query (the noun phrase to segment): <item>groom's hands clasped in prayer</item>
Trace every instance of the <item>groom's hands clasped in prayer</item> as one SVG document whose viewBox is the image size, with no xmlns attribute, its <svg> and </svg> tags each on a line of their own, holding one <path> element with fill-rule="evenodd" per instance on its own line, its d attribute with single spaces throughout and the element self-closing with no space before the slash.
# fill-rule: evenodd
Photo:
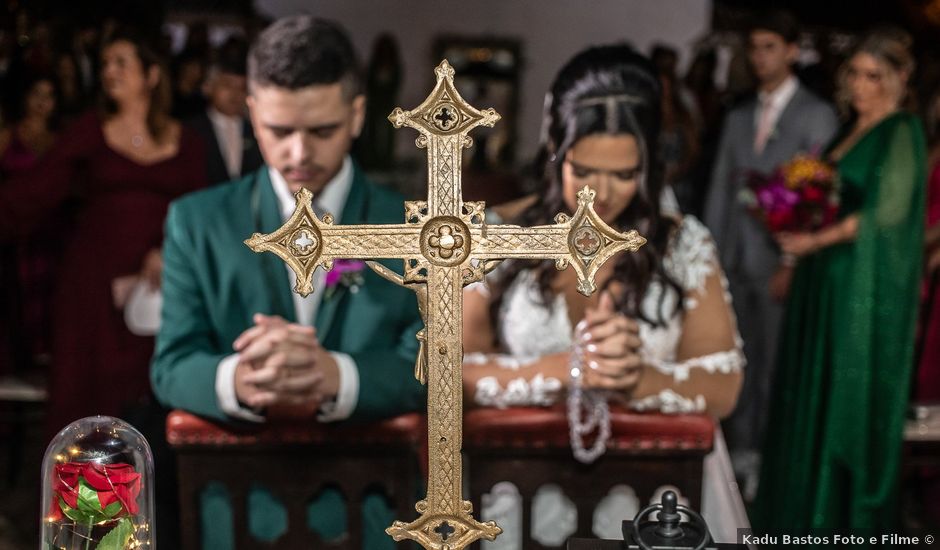
<svg viewBox="0 0 940 550">
<path fill-rule="evenodd" d="M 235 381 L 236 395 L 240 403 L 254 410 L 265 410 L 268 417 L 313 417 L 324 402 L 334 399 L 338 391 L 339 381 L 339 372 L 334 358 L 320 345 L 315 328 L 288 322 L 281 317 L 256 314 L 254 318 L 255 325 L 242 333 L 233 343 L 233 347 L 239 354 L 239 362 L 236 368 Z"/>
</svg>

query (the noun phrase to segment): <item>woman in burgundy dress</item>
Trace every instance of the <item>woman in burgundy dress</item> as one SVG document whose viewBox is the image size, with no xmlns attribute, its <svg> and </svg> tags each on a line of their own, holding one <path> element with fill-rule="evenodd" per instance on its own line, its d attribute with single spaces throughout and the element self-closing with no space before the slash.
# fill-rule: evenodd
<svg viewBox="0 0 940 550">
<path fill-rule="evenodd" d="M 170 89 L 164 68 L 154 50 L 137 34 L 119 31 L 105 41 L 102 51 L 102 107 L 98 113 L 86 114 L 69 127 L 35 170 L 0 188 L 0 238 L 10 239 L 33 231 L 45 223 L 44 217 L 77 189 L 82 198 L 74 226 L 58 234 L 67 246 L 56 277 L 52 366 L 49 389 L 48 426 L 54 431 L 81 417 L 96 414 L 121 415 L 125 409 L 150 397 L 148 369 L 154 339 L 131 334 L 125 324 L 123 312 L 112 295 L 113 281 L 137 274 L 154 286 L 159 284 L 162 225 L 169 202 L 183 193 L 205 186 L 205 155 L 200 140 L 170 117 Z"/>
<path fill-rule="evenodd" d="M 48 364 L 51 347 L 51 309 L 55 267 L 63 249 L 50 242 L 50 235 L 37 232 L 25 239 L 0 247 L 0 297 L 6 306 L 0 313 L 0 323 L 10 327 L 0 333 L 0 375 L 32 376 L 32 366 Z M 31 72 L 19 80 L 19 89 L 11 106 L 11 125 L 0 132 L 0 189 L 6 183 L 31 170 L 55 141 L 57 136 L 55 125 L 57 107 L 56 92 L 51 75 Z M 60 210 L 50 216 L 57 215 L 60 220 L 64 213 Z"/>
</svg>

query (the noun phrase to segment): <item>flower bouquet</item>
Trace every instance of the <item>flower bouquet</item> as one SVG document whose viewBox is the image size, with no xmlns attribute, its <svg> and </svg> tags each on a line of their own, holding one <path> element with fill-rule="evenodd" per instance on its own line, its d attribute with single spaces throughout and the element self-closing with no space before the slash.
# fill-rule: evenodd
<svg viewBox="0 0 940 550">
<path fill-rule="evenodd" d="M 839 206 L 836 173 L 832 166 L 812 155 L 800 154 L 780 166 L 769 175 L 752 173 L 746 187 L 742 190 L 740 199 L 757 218 L 762 220 L 771 233 L 806 231 L 815 231 L 835 221 Z"/>
</svg>

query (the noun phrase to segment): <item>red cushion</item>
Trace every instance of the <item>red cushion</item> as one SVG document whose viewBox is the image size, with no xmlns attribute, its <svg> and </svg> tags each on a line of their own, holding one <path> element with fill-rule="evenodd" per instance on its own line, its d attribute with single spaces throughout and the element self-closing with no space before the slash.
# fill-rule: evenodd
<svg viewBox="0 0 940 550">
<path fill-rule="evenodd" d="M 408 443 L 417 445 L 425 440 L 426 427 L 423 414 L 411 413 L 369 424 L 345 425 L 321 424 L 314 421 L 281 421 L 252 426 L 222 424 L 179 410 L 174 410 L 168 416 L 166 430 L 167 440 L 173 447 L 188 446 L 228 446 L 293 443 L 311 444 L 330 443 L 365 444 Z"/>
<path fill-rule="evenodd" d="M 548 408 L 511 408 L 505 409 L 483 408 L 467 411 L 464 421 L 464 439 L 466 447 L 487 448 L 518 447 L 527 448 L 568 448 L 570 444 L 569 427 L 565 410 L 561 407 Z M 611 439 L 608 443 L 608 449 L 645 450 L 710 450 L 713 444 L 715 421 L 710 417 L 702 415 L 672 415 L 630 412 L 624 409 L 611 407 Z"/>
</svg>

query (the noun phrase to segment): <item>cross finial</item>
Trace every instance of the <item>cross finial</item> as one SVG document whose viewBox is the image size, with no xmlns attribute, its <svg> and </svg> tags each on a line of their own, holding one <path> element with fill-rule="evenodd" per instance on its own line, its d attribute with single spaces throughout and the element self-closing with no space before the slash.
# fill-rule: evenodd
<svg viewBox="0 0 940 550">
<path fill-rule="evenodd" d="M 492 127 L 500 118 L 494 109 L 478 110 L 467 103 L 453 85 L 454 69 L 444 59 L 436 69 L 437 82 L 435 87 L 423 103 L 413 110 L 405 111 L 397 107 L 388 118 L 396 127 L 409 126 L 419 131 L 426 140 L 432 135 L 450 135 L 461 134 L 465 136 L 475 127 L 481 125 Z M 423 142 L 419 141 L 419 147 Z"/>
</svg>

